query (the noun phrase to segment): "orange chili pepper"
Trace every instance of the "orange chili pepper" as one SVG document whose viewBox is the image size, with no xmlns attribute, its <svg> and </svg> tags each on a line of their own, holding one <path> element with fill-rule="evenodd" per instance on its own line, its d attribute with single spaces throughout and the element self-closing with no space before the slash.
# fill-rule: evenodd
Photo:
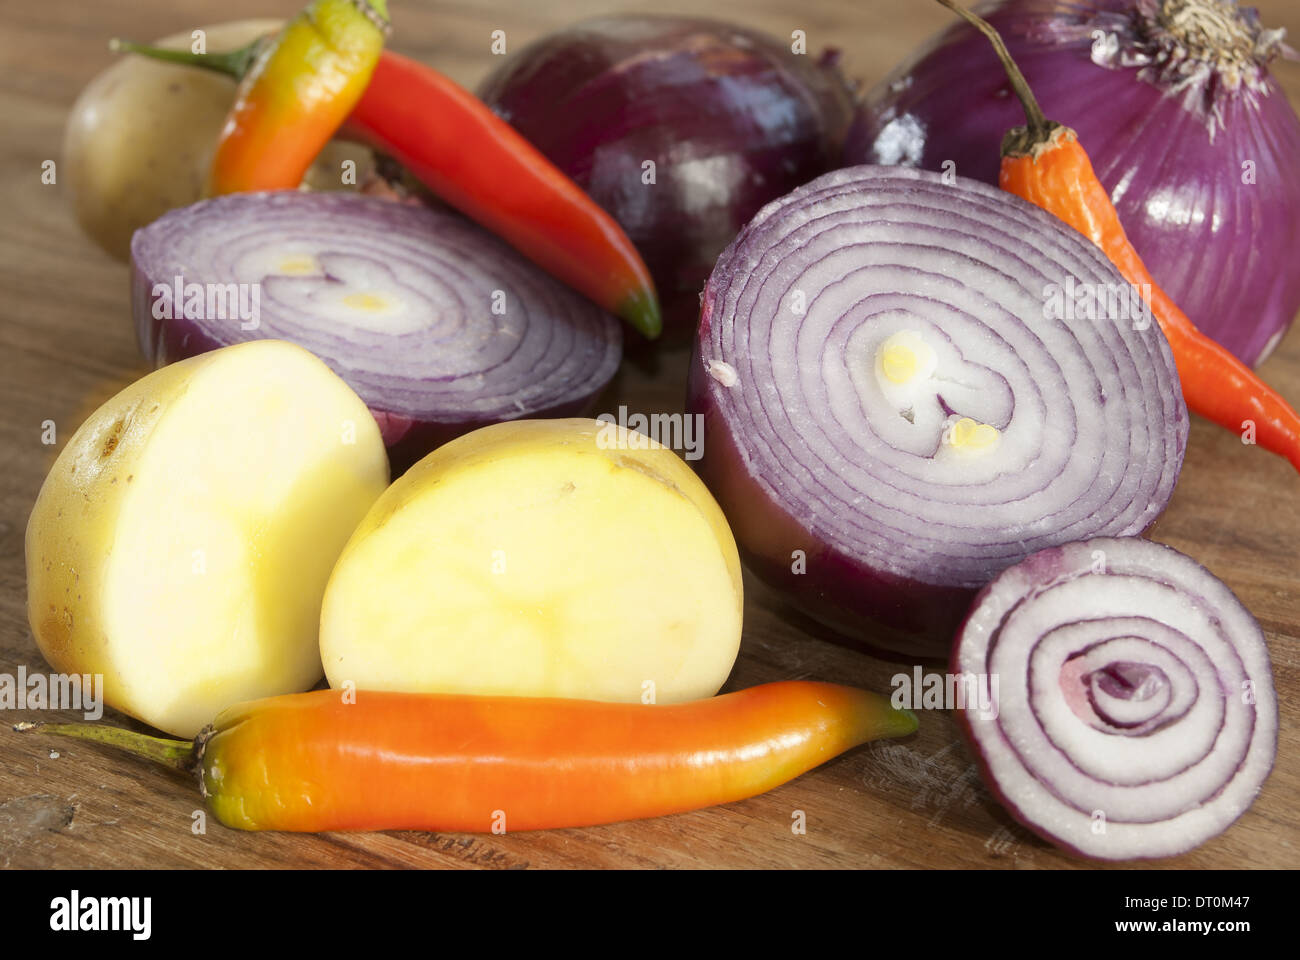
<svg viewBox="0 0 1300 960">
<path fill-rule="evenodd" d="M 298 831 L 407 829 L 477 832 L 583 826 L 664 815 L 738 800 L 765 792 L 868 740 L 908 735 L 918 727 L 914 713 L 891 707 L 888 697 L 836 684 L 787 680 L 675 706 L 556 699 L 359 692 L 351 704 L 335 689 L 258 700 L 227 709 L 193 741 L 168 740 L 95 724 L 18 724 L 16 730 L 37 729 L 106 744 L 198 774 L 202 793 L 218 820 L 235 829 Z"/>
<path fill-rule="evenodd" d="M 1097 178 L 1089 158 L 1072 129 L 1046 119 L 1030 88 L 992 25 L 950 0 L 937 1 L 965 18 L 990 39 L 1026 112 L 1027 126 L 1011 129 L 1003 140 L 999 186 L 1055 215 L 1097 244 L 1124 277 L 1146 299 L 1170 345 L 1179 374 L 1185 401 L 1190 410 L 1238 434 L 1254 424 L 1255 440 L 1262 447 L 1286 458 L 1300 471 L 1300 417 L 1287 401 L 1223 346 L 1202 333 L 1155 281 L 1128 239 L 1107 191 Z"/>
<path fill-rule="evenodd" d="M 214 55 L 239 69 L 240 86 L 215 151 L 207 186 L 208 195 L 264 190 L 297 188 L 316 156 L 337 131 L 364 92 L 380 54 L 388 28 L 386 0 L 314 0 L 267 42 L 262 41 L 229 55 Z M 180 51 L 164 51 L 116 40 L 112 48 L 188 64 L 205 55 Z"/>
</svg>

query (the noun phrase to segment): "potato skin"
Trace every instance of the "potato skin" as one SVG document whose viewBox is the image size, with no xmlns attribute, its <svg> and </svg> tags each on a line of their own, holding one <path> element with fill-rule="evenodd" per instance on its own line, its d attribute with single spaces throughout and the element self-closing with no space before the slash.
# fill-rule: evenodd
<svg viewBox="0 0 1300 960">
<path fill-rule="evenodd" d="M 233 79 L 209 70 L 160 62 L 136 55 L 123 54 L 84 88 L 71 110 L 66 126 L 59 175 L 69 190 L 79 224 L 94 241 L 117 260 L 127 261 L 132 233 L 169 210 L 201 200 L 213 152 L 238 88 Z M 278 29 L 282 20 L 256 19 L 205 26 L 207 51 L 220 52 L 236 49 Z M 331 143 L 308 174 L 307 183 L 318 188 L 340 187 L 339 164 L 344 158 L 357 161 L 359 184 L 370 153 L 359 146 Z M 163 37 L 156 45 L 187 50 L 193 42 L 190 32 Z"/>
</svg>

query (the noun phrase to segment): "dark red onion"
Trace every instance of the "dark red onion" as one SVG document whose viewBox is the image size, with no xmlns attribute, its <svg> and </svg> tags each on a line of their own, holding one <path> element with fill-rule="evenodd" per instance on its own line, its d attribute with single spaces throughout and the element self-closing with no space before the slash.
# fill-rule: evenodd
<svg viewBox="0 0 1300 960">
<path fill-rule="evenodd" d="M 535 267 L 492 234 L 451 213 L 356 194 L 284 192 L 224 196 L 170 212 L 134 235 L 132 301 L 142 353 L 157 366 L 245 339 L 278 337 L 311 349 L 356 391 L 375 415 L 396 466 L 406 466 L 436 446 L 480 426 L 511 419 L 584 414 L 619 366 L 622 340 L 618 322 Z M 194 317 L 167 308 L 171 300 L 154 286 L 173 287 L 177 276 L 186 284 L 256 284 L 259 306 L 256 329 L 206 308 Z"/>
<path fill-rule="evenodd" d="M 966 708 L 958 713 L 979 757 L 986 780 L 1017 819 L 1052 842 L 1085 857 L 1112 860 L 1166 857 L 1185 852 L 1224 830 L 1249 807 L 1272 768 L 1277 746 L 1278 714 L 1267 647 L 1257 622 L 1225 585 L 1193 560 L 1171 548 L 1138 538 L 1098 539 L 1046 550 L 1005 571 L 981 593 L 954 647 L 952 672 L 996 679 L 997 699 L 990 709 Z"/>
<path fill-rule="evenodd" d="M 1300 242 L 1300 120 L 1266 65 L 1282 49 L 1282 31 L 1262 30 L 1254 11 L 1222 0 L 1008 0 L 983 14 L 1002 36 L 1049 118 L 1075 128 L 1131 239 L 1155 279 L 1199 328 L 1254 366 L 1272 350 L 1300 308 L 1300 276 L 1291 259 Z M 956 172 L 996 185 L 1000 142 L 1007 128 L 1024 124 L 1024 116 L 988 41 L 967 23 L 957 21 L 871 91 L 845 146 L 845 163 L 902 163 L 938 171 L 951 161 Z M 1213 49 L 1197 43 L 1193 24 L 1221 34 Z M 1253 162 L 1253 183 L 1243 183 L 1245 161 Z M 1212 51 L 1224 57 L 1214 64 L 1196 55 Z"/>
<path fill-rule="evenodd" d="M 1073 283 L 1129 290 L 1117 271 L 1085 238 L 1040 209 L 982 183 L 898 167 L 859 167 L 828 174 L 763 209 L 722 256 L 705 290 L 688 406 L 704 417 L 703 456 L 697 465 L 726 514 L 751 567 L 814 618 L 867 643 L 911 655 L 942 657 L 975 592 L 1004 568 L 1045 547 L 1099 534 L 1126 535 L 1144 530 L 1166 506 L 1181 465 L 1189 424 L 1169 346 L 1154 322 L 1139 331 L 1128 321 L 1044 318 L 1046 286 Z M 881 370 L 907 330 L 921 336 L 916 375 L 901 386 L 887 384 Z M 956 443 L 948 428 L 959 415 L 998 430 L 988 446 Z M 933 354 L 933 371 L 922 369 L 926 349 Z"/>
<path fill-rule="evenodd" d="M 699 308 L 699 293 L 719 253 L 762 205 L 837 165 L 841 143 L 851 117 L 851 99 L 831 53 L 817 57 L 792 53 L 791 42 L 740 27 L 703 19 L 632 15 L 589 20 L 544 37 L 508 58 L 481 84 L 479 95 L 605 208 L 627 232 L 650 268 L 664 307 L 666 334 L 680 337 L 693 331 Z M 655 184 L 643 184 L 644 163 L 655 163 Z"/>
</svg>

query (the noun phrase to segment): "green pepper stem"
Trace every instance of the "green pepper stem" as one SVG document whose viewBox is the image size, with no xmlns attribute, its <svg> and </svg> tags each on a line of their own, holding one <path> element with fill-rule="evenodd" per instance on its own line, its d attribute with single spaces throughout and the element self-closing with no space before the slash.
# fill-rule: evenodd
<svg viewBox="0 0 1300 960">
<path fill-rule="evenodd" d="M 176 50 L 141 44 L 115 38 L 110 41 L 110 51 L 136 54 L 157 60 L 207 69 L 240 80 L 248 71 L 266 39 L 260 38 L 243 47 L 223 53 L 195 53 L 185 50 Z"/>
<path fill-rule="evenodd" d="M 191 770 L 195 760 L 195 741 L 174 740 L 155 737 L 119 728 L 86 723 L 45 723 L 21 722 L 13 725 L 15 732 L 28 732 L 32 730 L 94 742 L 128 752 L 155 762 L 183 770 Z"/>
<path fill-rule="evenodd" d="M 951 0 L 936 0 L 943 6 L 963 17 L 990 40 L 1026 115 L 1028 129 L 1035 142 L 1047 142 L 1056 126 L 1047 120 L 1029 85 L 1010 54 L 997 30 L 980 17 Z"/>
</svg>

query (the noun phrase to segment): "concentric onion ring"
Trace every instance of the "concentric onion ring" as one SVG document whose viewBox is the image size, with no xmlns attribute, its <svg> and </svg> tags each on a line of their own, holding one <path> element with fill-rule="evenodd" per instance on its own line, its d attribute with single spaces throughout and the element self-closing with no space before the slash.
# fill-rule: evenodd
<svg viewBox="0 0 1300 960">
<path fill-rule="evenodd" d="M 313 351 L 355 389 L 375 414 L 394 460 L 409 463 L 441 443 L 483 425 L 509 419 L 580 415 L 615 373 L 621 357 L 621 331 L 617 321 L 531 264 L 493 235 L 451 213 L 356 194 L 284 192 L 224 196 L 171 212 L 136 233 L 132 245 L 134 310 L 142 351 L 156 366 L 248 338 L 275 338 L 293 341 Z M 255 330 L 231 316 L 167 314 L 156 286 L 173 287 L 178 276 L 187 284 L 256 284 L 260 313 Z"/>
<path fill-rule="evenodd" d="M 1020 821 L 1049 840 L 1084 856 L 1101 859 L 1157 858 L 1179 854 L 1223 831 L 1249 807 L 1272 767 L 1277 747 L 1278 716 L 1268 651 L 1258 623 L 1223 583 L 1188 557 L 1168 547 L 1138 538 L 1100 538 L 1040 552 L 1001 574 L 981 594 L 956 642 L 951 670 L 997 678 L 997 709 L 959 712 L 990 785 Z"/>
<path fill-rule="evenodd" d="M 981 183 L 902 168 L 858 167 L 830 173 L 763 209 L 721 257 L 706 288 L 691 375 L 690 406 L 706 418 L 702 474 L 722 505 L 752 567 L 815 618 L 894 651 L 941 657 L 975 590 L 1003 569 L 1038 549 L 1096 535 L 1129 535 L 1145 530 L 1165 507 L 1181 466 L 1188 425 L 1172 355 L 1157 325 L 1138 316 L 1094 320 L 1049 302 L 1054 290 L 1128 293 L 1132 288 L 1086 239 L 1041 210 Z"/>
</svg>

